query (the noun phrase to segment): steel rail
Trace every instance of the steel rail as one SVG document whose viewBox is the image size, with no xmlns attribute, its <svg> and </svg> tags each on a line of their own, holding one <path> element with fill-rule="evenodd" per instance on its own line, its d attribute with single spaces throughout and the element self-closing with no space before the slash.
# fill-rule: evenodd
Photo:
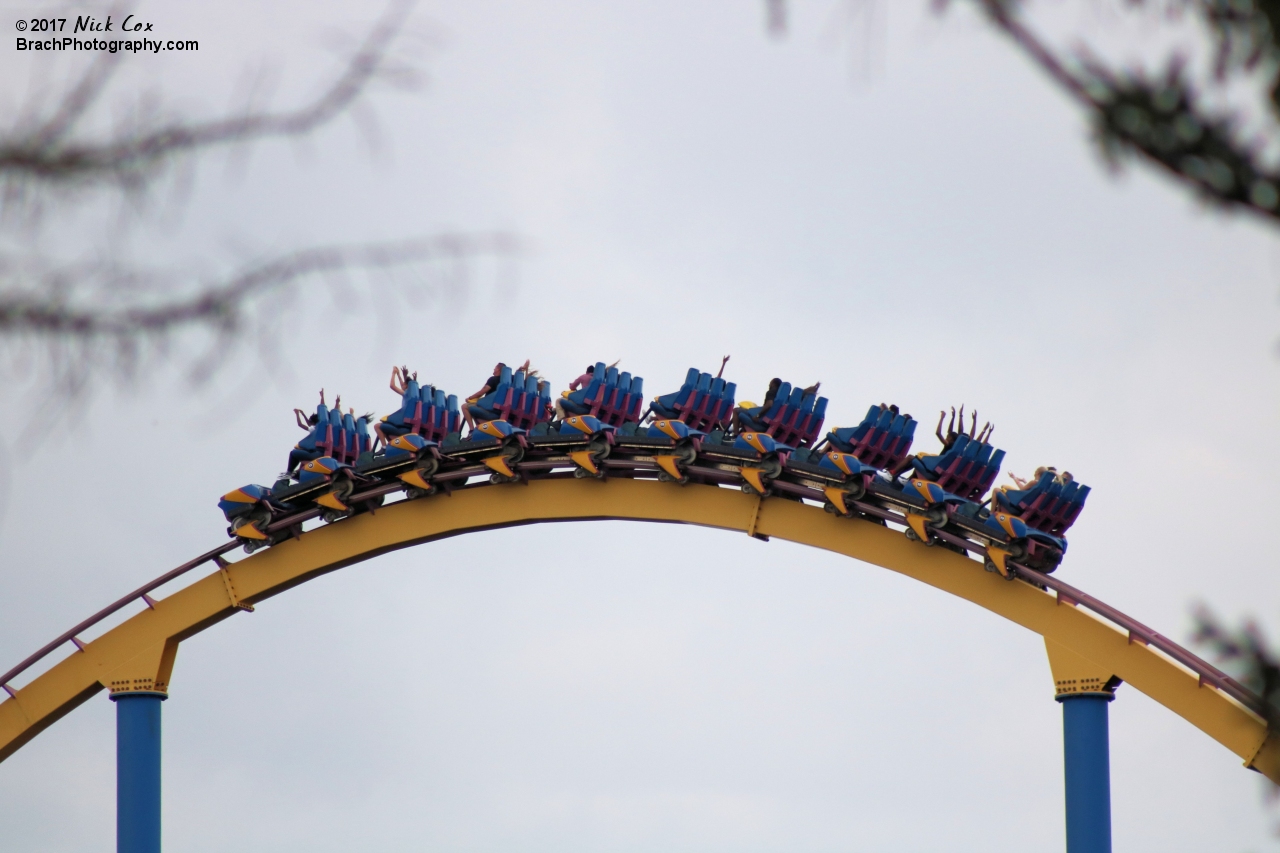
<svg viewBox="0 0 1280 853">
<path fill-rule="evenodd" d="M 1013 563 L 1018 579 L 1054 592 L 1059 602 L 1083 608 L 1125 630 L 1130 640 L 1158 650 L 1196 675 L 1201 684 L 1206 684 L 1228 696 L 1265 720 L 1274 716 L 1264 699 L 1219 669 L 1170 639 L 1096 598 L 1050 575 Z M 9 682 L 67 642 L 79 644 L 78 635 L 135 601 L 142 600 L 151 606 L 147 593 L 208 562 L 224 564 L 220 557 L 241 545 L 233 540 L 163 574 L 79 623 L 0 676 L 0 685 L 10 696 L 17 696 Z M 290 530 L 300 536 L 300 524 L 320 516 L 320 510 L 313 508 L 279 519 L 268 526 L 268 531 Z M 739 478 L 726 470 L 690 464 L 686 470 L 698 477 L 725 485 L 739 483 Z M 859 513 L 899 524 L 906 525 L 905 516 L 859 500 L 850 502 Z M 354 505 L 403 489 L 403 484 L 389 483 L 351 495 L 350 500 Z M 958 535 L 936 530 L 932 534 L 953 546 L 981 555 L 986 553 L 982 546 Z M 456 487 L 469 489 L 491 485 L 487 482 L 465 485 L 465 479 L 486 472 L 485 466 L 468 466 L 435 479 L 464 480 L 464 485 Z M 820 490 L 791 483 L 775 482 L 772 486 L 790 495 L 821 501 L 823 496 Z M 606 460 L 605 466 L 635 470 L 648 465 L 637 465 L 634 460 Z M 547 466 L 516 463 L 516 470 L 539 470 Z"/>
<path fill-rule="evenodd" d="M 17 695 L 8 682 L 67 642 L 78 642 L 78 635 L 133 602 L 141 599 L 151 606 L 145 597 L 148 593 L 170 581 L 210 561 L 214 561 L 240 545 L 239 541 L 232 540 L 160 576 L 99 611 L 72 628 L 34 653 L 0 677 L 0 686 L 11 696 Z"/>
<path fill-rule="evenodd" d="M 1015 564 L 1017 573 L 1055 591 L 1059 602 L 1081 606 L 1128 631 L 1130 642 L 1137 642 L 1157 649 L 1197 675 L 1201 684 L 1207 684 L 1226 694 L 1268 721 L 1276 714 L 1269 709 L 1265 700 L 1213 665 L 1166 637 L 1107 604 L 1060 580 L 1034 570 Z"/>
<path fill-rule="evenodd" d="M 206 563 L 211 562 L 240 546 L 240 541 L 233 540 L 163 574 L 109 605 L 76 625 L 23 660 L 0 677 L 0 687 L 12 697 L 17 694 L 8 683 L 67 642 L 77 642 L 79 634 L 97 624 L 135 601 L 144 600 L 150 607 L 150 602 L 146 600 L 147 593 Z M 320 509 L 309 509 L 277 520 L 267 527 L 270 532 L 288 529 L 320 516 Z M 382 484 L 372 489 L 352 495 L 352 502 L 362 502 L 403 489 L 403 484 Z M 484 466 L 475 466 L 475 470 L 467 472 L 468 477 L 485 471 Z M 463 469 L 458 472 L 450 472 L 455 477 L 468 469 Z"/>
</svg>

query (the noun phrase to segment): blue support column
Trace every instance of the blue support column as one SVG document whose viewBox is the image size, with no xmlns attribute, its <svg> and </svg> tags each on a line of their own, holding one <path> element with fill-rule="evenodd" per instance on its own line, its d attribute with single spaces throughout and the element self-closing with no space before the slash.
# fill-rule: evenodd
<svg viewBox="0 0 1280 853">
<path fill-rule="evenodd" d="M 1067 853 L 1111 853 L 1108 710 L 1108 703 L 1115 697 L 1109 692 L 1059 694 L 1057 700 L 1063 704 Z"/>
<path fill-rule="evenodd" d="M 158 692 L 132 692 L 111 695 L 117 706 L 117 853 L 161 853 L 161 703 L 167 696 Z"/>
</svg>

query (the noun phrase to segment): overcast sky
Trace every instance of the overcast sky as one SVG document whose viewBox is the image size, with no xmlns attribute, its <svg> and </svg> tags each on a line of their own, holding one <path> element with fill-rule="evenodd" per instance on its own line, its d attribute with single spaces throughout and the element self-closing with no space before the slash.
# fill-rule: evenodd
<svg viewBox="0 0 1280 853">
<path fill-rule="evenodd" d="M 831 426 L 855 423 L 871 402 L 894 401 L 924 421 L 916 448 L 928 451 L 938 408 L 965 403 L 993 421 L 1011 472 L 1053 463 L 1094 488 L 1059 575 L 1176 640 L 1189 640 L 1191 606 L 1203 601 L 1230 620 L 1256 615 L 1280 643 L 1280 595 L 1268 474 L 1280 469 L 1280 322 L 1276 234 L 1259 224 L 1209 211 L 1145 170 L 1111 176 L 1089 148 L 1081 116 L 1020 58 L 963 11 L 938 19 L 918 3 L 800 3 L 786 41 L 769 40 L 758 2 L 483 2 L 422 5 L 403 44 L 429 78 L 418 94 L 375 93 L 376 145 L 346 120 L 300 144 L 259 144 L 245 160 L 216 155 L 200 164 L 184 205 L 159 200 L 132 239 L 137 258 L 209 271 L 304 245 L 499 228 L 521 235 L 529 250 L 514 263 L 477 263 L 461 292 L 441 278 L 309 286 L 284 311 L 272 356 L 245 344 L 209 386 L 193 387 L 161 365 L 138 391 L 102 388 L 34 445 L 18 439 L 37 396 L 20 376 L 5 377 L 7 498 L 0 524 L 0 669 L 123 593 L 224 540 L 217 496 L 248 482 L 271 482 L 297 436 L 290 408 L 311 406 L 321 384 L 359 409 L 394 409 L 386 374 L 401 361 L 460 397 L 479 386 L 495 360 L 531 359 L 559 387 L 592 361 L 620 359 L 654 394 L 676 389 L 689 365 L 713 370 L 726 352 L 741 397 L 758 396 L 770 377 L 824 384 Z M 166 851 L 531 850 L 580 851 L 1062 851 L 1061 715 L 1040 638 L 968 603 L 880 569 L 793 545 L 692 528 L 599 523 L 488 532 L 390 554 L 303 585 L 182 644 L 164 712 L 164 835 Z M 1110 708 L 1115 847 L 1118 851 L 1275 850 L 1259 778 L 1209 737 L 1127 686 Z M 119 89 L 159 91 L 174 111 L 208 115 L 242 102 L 245 77 L 275 80 L 271 103 L 292 104 L 318 88 L 375 11 L 339 1 L 140 5 L 161 36 L 199 39 L 199 53 L 130 58 Z M 114 706 L 100 695 L 0 765 L 0 848 L 76 852 L 114 850 Z M 75 59 L 22 54 L 0 45 L 0 106 L 8 116 Z M 99 245 L 70 229 L 45 238 L 56 252 Z M 35 5 L 0 0 L 5 30 Z"/>
</svg>

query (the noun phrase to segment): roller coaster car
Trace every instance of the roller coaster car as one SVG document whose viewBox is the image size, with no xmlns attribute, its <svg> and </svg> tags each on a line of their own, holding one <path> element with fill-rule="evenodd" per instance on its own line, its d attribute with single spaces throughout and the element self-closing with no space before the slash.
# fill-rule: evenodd
<svg viewBox="0 0 1280 853">
<path fill-rule="evenodd" d="M 550 385 L 546 382 L 538 380 L 536 376 L 526 376 L 522 369 L 513 375 L 509 367 L 503 366 L 496 389 L 467 408 L 477 421 L 503 421 L 516 428 L 527 431 L 540 423 L 549 422 L 551 415 Z"/>
<path fill-rule="evenodd" d="M 429 481 L 439 468 L 440 458 L 437 442 L 427 440 L 416 434 L 411 433 L 394 437 L 381 452 L 363 454 L 355 467 L 356 474 L 362 477 L 384 479 L 392 476 L 404 483 L 406 496 L 412 499 L 434 493 L 436 486 Z"/>
<path fill-rule="evenodd" d="M 623 464 L 641 468 L 655 464 L 658 468 L 658 479 L 667 482 L 687 483 L 688 479 L 685 469 L 694 462 L 706 432 L 689 427 L 684 421 L 669 419 L 657 419 L 646 428 L 628 424 L 612 434 L 613 450 L 625 452 L 629 457 L 625 463 L 613 463 L 613 467 L 618 468 Z"/>
<path fill-rule="evenodd" d="M 827 442 L 837 451 L 854 456 L 864 465 L 875 469 L 894 470 L 906 459 L 912 443 L 917 422 L 906 415 L 896 414 L 888 408 L 872 405 L 858 427 L 839 428 L 828 433 Z"/>
<path fill-rule="evenodd" d="M 573 415 L 561 422 L 557 431 L 551 432 L 541 426 L 526 438 L 530 449 L 545 454 L 535 465 L 548 469 L 562 466 L 564 462 L 570 461 L 575 465 L 574 476 L 581 478 L 592 477 L 603 480 L 606 473 L 603 462 L 610 454 L 615 427 L 589 415 Z"/>
<path fill-rule="evenodd" d="M 262 485 L 251 484 L 223 495 L 219 501 L 218 505 L 229 524 L 227 531 L 229 536 L 234 536 L 246 546 L 246 550 L 253 550 L 269 542 L 270 535 L 267 529 L 273 516 L 270 500 L 271 489 Z"/>
<path fill-rule="evenodd" d="M 439 452 L 447 461 L 478 462 L 491 471 L 491 483 L 513 482 L 520 479 L 514 466 L 521 461 L 528 446 L 527 431 L 504 420 L 498 419 L 477 424 L 465 440 L 455 440 L 452 435 L 440 445 Z"/>
<path fill-rule="evenodd" d="M 284 477 L 269 488 L 256 485 L 246 486 L 224 495 L 218 504 L 231 525 L 227 532 L 242 541 L 248 551 L 270 544 L 289 533 L 273 535 L 268 529 L 272 521 L 281 516 L 301 511 L 313 505 L 320 507 L 322 517 L 327 521 L 333 521 L 351 512 L 353 507 L 347 502 L 358 483 L 366 480 L 351 467 L 331 457 L 322 457 L 304 463 L 298 470 L 296 483 Z"/>
<path fill-rule="evenodd" d="M 745 493 L 766 496 L 772 494 L 771 483 L 783 473 L 785 463 L 794 448 L 778 441 L 768 433 L 747 431 L 739 434 L 729 443 L 706 440 L 700 446 L 700 456 L 714 468 L 738 472 L 742 479 L 742 489 Z"/>
<path fill-rule="evenodd" d="M 708 432 L 715 429 L 728 429 L 731 424 L 737 385 L 690 367 L 683 386 L 676 392 L 655 398 L 651 406 L 652 412 L 660 419 L 682 422 L 692 429 Z"/>
<path fill-rule="evenodd" d="M 939 455 L 919 455 L 910 460 L 913 474 L 896 478 L 879 476 L 871 483 L 874 493 L 890 502 L 899 504 L 907 514 L 908 534 L 927 543 L 931 541 L 928 528 L 943 528 L 959 506 L 978 500 L 987 490 L 998 474 L 1005 451 L 995 449 L 990 445 L 960 435 L 952 446 Z"/>
<path fill-rule="evenodd" d="M 850 503 L 864 497 L 878 471 L 875 467 L 863 464 L 858 458 L 850 453 L 834 450 L 821 455 L 806 449 L 799 449 L 788 455 L 783 468 L 803 485 L 823 490 L 826 510 L 848 517 L 854 515 Z"/>
<path fill-rule="evenodd" d="M 618 427 L 628 423 L 639 423 L 643 408 L 643 378 L 607 366 L 602 362 L 597 362 L 591 381 L 586 387 L 573 392 L 562 398 L 560 402 L 566 412 L 582 416 L 590 416 L 605 424 Z"/>
<path fill-rule="evenodd" d="M 775 400 L 766 412 L 763 406 L 740 410 L 739 417 L 743 430 L 768 434 L 776 440 L 797 448 L 805 448 L 814 444 L 821 431 L 828 402 L 827 398 L 804 393 L 804 388 L 794 387 L 784 381 L 780 386 Z"/>
<path fill-rule="evenodd" d="M 1061 562 L 1067 548 L 1067 542 L 1064 538 L 1047 533 L 1025 523 L 1023 519 L 999 509 L 992 511 L 982 507 L 975 512 L 971 509 L 977 505 L 969 503 L 952 515 L 953 524 L 977 538 L 987 536 L 987 550 L 985 565 L 989 571 L 997 571 L 1008 579 L 1013 576 L 1006 562 L 1012 559 L 1030 568 L 1047 574 L 1053 572 Z M 981 531 L 966 522 L 971 518 L 982 523 Z"/>
<path fill-rule="evenodd" d="M 1053 473 L 1046 473 L 1031 489 L 1020 491 L 999 489 L 992 493 L 993 509 L 972 500 L 943 491 L 938 483 L 917 477 L 899 478 L 904 495 L 918 495 L 927 506 L 922 518 L 907 508 L 908 536 L 932 544 L 927 528 L 947 528 L 986 545 L 985 567 L 1010 579 L 1014 576 L 1007 564 L 1010 559 L 1042 573 L 1052 573 L 1064 557 L 1068 544 L 1062 534 L 1077 516 L 1089 489 L 1072 483 L 1056 483 Z M 984 472 L 979 481 L 990 481 Z M 971 498 L 979 496 L 970 491 Z"/>
<path fill-rule="evenodd" d="M 371 449 L 371 441 L 365 417 L 357 419 L 349 414 L 344 416 L 336 409 L 330 410 L 322 405 L 318 409 L 319 419 L 305 438 L 297 446 L 301 449 L 316 453 L 321 457 L 330 457 L 343 464 L 354 464 L 359 457 Z"/>
<path fill-rule="evenodd" d="M 997 510 L 1017 515 L 1024 524 L 1050 535 L 1061 536 L 1076 520 L 1091 489 L 1072 481 L 1065 483 L 1058 482 L 1051 472 L 1045 472 L 1030 489 L 1022 490 L 997 489 L 993 494 L 994 505 Z"/>
<path fill-rule="evenodd" d="M 910 461 L 917 476 L 935 482 L 944 490 L 967 500 L 977 500 L 990 488 L 999 472 L 1005 454 L 1003 450 L 995 450 L 993 446 L 960 434 L 954 444 L 940 455 L 919 455 Z"/>
<path fill-rule="evenodd" d="M 430 441 L 439 442 L 451 433 L 459 430 L 462 418 L 456 395 L 446 394 L 443 390 L 428 386 L 418 387 L 416 380 L 410 380 L 400 410 L 384 418 L 384 422 Z"/>
</svg>

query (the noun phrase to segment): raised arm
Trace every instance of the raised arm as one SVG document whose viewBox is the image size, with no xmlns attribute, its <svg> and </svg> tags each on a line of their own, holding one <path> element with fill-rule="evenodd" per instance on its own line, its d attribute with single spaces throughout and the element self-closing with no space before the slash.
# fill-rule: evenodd
<svg viewBox="0 0 1280 853">
<path fill-rule="evenodd" d="M 401 368 L 397 366 L 393 366 L 389 387 L 395 393 L 402 395 L 406 392 L 406 383 L 401 372 Z"/>
<path fill-rule="evenodd" d="M 719 370 L 716 375 L 716 378 L 722 378 L 723 371 L 727 363 L 730 359 L 730 355 L 727 355 L 722 358 L 722 362 Z"/>
<path fill-rule="evenodd" d="M 297 425 L 304 430 L 309 431 L 311 429 L 310 425 L 307 421 L 308 416 L 302 409 L 295 408 L 294 410 Z"/>
</svg>

